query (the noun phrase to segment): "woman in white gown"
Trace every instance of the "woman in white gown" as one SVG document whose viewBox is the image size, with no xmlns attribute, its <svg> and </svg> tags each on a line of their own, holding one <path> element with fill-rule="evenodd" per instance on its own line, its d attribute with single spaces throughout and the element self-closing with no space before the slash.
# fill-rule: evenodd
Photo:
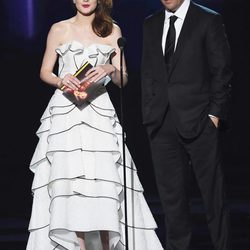
<svg viewBox="0 0 250 250">
<path fill-rule="evenodd" d="M 102 81 L 104 85 L 110 80 L 119 86 L 121 81 L 119 69 L 120 51 L 117 45 L 117 41 L 121 36 L 120 28 L 113 22 L 109 14 L 112 6 L 112 0 L 74 0 L 77 12 L 74 17 L 54 24 L 49 31 L 46 48 L 41 69 L 41 80 L 57 88 L 48 105 L 41 119 L 41 125 L 37 132 L 39 141 L 31 161 L 30 168 L 34 175 L 32 190 L 34 196 L 31 217 L 29 227 L 29 237 L 26 250 L 109 250 L 123 250 L 125 244 L 123 168 L 121 127 L 115 111 L 108 94 L 104 86 L 99 90 L 93 98 L 79 109 L 64 96 L 60 89 L 63 85 L 75 91 L 79 89 L 79 81 L 73 75 L 75 71 L 81 67 L 83 62 L 87 60 L 95 67 L 87 73 L 90 82 Z M 128 244 L 130 250 L 163 250 L 162 246 L 155 232 L 156 224 L 143 195 L 143 189 L 137 176 L 136 167 L 126 147 L 126 158 L 128 209 Z M 58 77 L 53 72 L 54 65 L 59 57 Z M 128 82 L 126 73 L 123 81 Z M 125 59 L 124 61 L 124 72 L 126 72 Z"/>
</svg>

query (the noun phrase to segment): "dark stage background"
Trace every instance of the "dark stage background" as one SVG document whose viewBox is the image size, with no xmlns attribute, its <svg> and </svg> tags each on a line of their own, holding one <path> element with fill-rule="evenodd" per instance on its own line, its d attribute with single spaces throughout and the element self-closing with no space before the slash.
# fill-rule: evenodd
<svg viewBox="0 0 250 250">
<path fill-rule="evenodd" d="M 1 92 L 1 148 L 0 152 L 1 172 L 0 190 L 1 194 L 0 217 L 0 250 L 25 249 L 25 245 L 28 235 L 27 229 L 32 205 L 31 187 L 33 176 L 29 169 L 29 164 L 38 140 L 35 133 L 40 124 L 39 120 L 54 90 L 39 79 L 39 72 L 48 30 L 54 22 L 71 17 L 74 13 L 70 0 L 0 0 L 0 45 L 1 72 L 0 76 Z M 232 103 L 230 114 L 231 129 L 221 134 L 224 160 L 224 170 L 227 184 L 229 203 L 232 213 L 233 237 L 235 249 L 240 250 L 250 249 L 250 175 L 250 160 L 249 140 L 250 136 L 249 97 L 250 90 L 249 73 L 250 44 L 249 33 L 250 17 L 249 13 L 248 0 L 201 0 L 196 1 L 219 12 L 223 15 L 232 51 L 234 75 L 232 83 L 233 88 Z M 140 102 L 140 64 L 142 44 L 142 24 L 145 17 L 161 7 L 160 0 L 114 0 L 113 18 L 117 21 L 127 41 L 125 52 L 129 75 L 129 83 L 125 90 L 125 122 L 124 127 L 127 134 L 127 143 L 138 169 L 138 173 L 145 190 L 145 195 L 159 226 L 157 232 L 163 243 L 164 239 L 163 217 L 156 188 L 147 139 L 141 119 Z M 199 192 L 192 178 L 192 206 L 195 223 L 192 247 L 199 250 L 212 249 L 206 227 L 204 213 Z M 119 116 L 120 114 L 119 101 L 119 89 L 110 84 L 108 89 Z"/>
</svg>

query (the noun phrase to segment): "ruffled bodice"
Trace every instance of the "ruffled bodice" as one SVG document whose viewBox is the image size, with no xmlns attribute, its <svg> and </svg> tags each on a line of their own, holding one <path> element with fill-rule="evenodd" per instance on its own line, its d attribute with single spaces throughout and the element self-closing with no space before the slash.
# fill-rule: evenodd
<svg viewBox="0 0 250 250">
<path fill-rule="evenodd" d="M 93 44 L 85 48 L 81 43 L 76 41 L 72 41 L 64 44 L 58 47 L 56 51 L 59 55 L 59 61 L 58 74 L 61 79 L 68 73 L 74 74 L 76 70 L 80 68 L 86 60 L 93 66 L 106 64 L 110 61 L 110 56 L 115 50 L 114 48 L 108 45 L 100 44 Z M 111 78 L 107 77 L 108 81 Z"/>
</svg>

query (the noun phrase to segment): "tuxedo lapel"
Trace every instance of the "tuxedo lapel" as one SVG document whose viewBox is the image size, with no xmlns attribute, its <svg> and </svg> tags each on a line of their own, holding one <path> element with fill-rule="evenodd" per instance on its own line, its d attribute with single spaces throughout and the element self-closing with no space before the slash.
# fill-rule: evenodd
<svg viewBox="0 0 250 250">
<path fill-rule="evenodd" d="M 163 11 L 161 11 L 158 17 L 158 18 L 155 23 L 155 38 L 154 38 L 156 42 L 157 50 L 157 51 L 161 57 L 162 60 L 164 61 L 163 53 L 162 48 L 162 37 L 164 25 L 165 17 L 165 12 Z"/>
<path fill-rule="evenodd" d="M 175 68 L 177 63 L 181 56 L 181 54 L 183 50 L 185 47 L 185 43 L 188 39 L 190 36 L 192 32 L 196 22 L 197 22 L 197 20 L 194 14 L 194 10 L 193 3 L 191 2 L 186 16 L 182 27 L 181 32 L 179 36 L 178 41 L 176 48 L 176 50 L 173 56 L 171 67 L 169 73 L 169 78 Z"/>
</svg>

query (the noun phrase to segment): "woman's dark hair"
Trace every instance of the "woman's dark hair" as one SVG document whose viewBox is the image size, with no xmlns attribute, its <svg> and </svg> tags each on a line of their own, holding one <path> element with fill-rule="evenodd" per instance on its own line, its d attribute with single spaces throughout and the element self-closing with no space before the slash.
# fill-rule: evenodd
<svg viewBox="0 0 250 250">
<path fill-rule="evenodd" d="M 99 36 L 101 37 L 105 37 L 109 36 L 112 32 L 113 27 L 113 23 L 114 23 L 111 17 L 111 12 L 113 4 L 113 1 L 111 0 L 98 0 L 98 4 L 95 13 L 95 17 L 92 23 L 92 27 L 94 32 Z"/>
</svg>

